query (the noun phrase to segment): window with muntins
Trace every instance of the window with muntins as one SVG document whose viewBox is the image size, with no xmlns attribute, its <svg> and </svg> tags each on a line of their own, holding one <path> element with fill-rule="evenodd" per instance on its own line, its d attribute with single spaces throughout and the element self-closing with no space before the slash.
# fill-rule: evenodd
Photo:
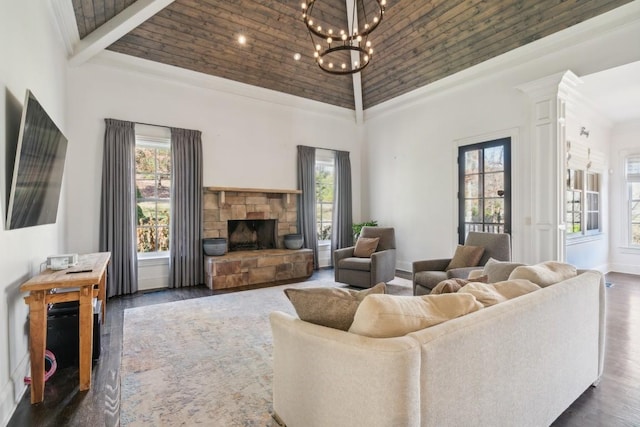
<svg viewBox="0 0 640 427">
<path fill-rule="evenodd" d="M 640 247 L 640 154 L 627 157 L 625 161 L 625 174 L 627 190 L 628 206 L 628 242 L 629 246 Z"/>
<path fill-rule="evenodd" d="M 332 220 L 334 197 L 335 174 L 334 173 L 335 168 L 334 163 L 334 153 L 323 150 L 317 150 L 316 155 L 315 175 L 316 187 L 316 219 L 318 238 L 319 241 L 327 241 L 331 240 Z"/>
<path fill-rule="evenodd" d="M 574 238 L 600 233 L 601 231 L 601 214 L 600 205 L 601 177 L 599 173 L 576 169 L 567 169 L 566 205 L 565 220 L 567 237 Z"/>
<path fill-rule="evenodd" d="M 136 136 L 135 161 L 136 216 L 137 250 L 139 254 L 159 253 L 168 252 L 170 239 L 169 229 L 171 214 L 171 155 L 169 139 Z"/>
</svg>

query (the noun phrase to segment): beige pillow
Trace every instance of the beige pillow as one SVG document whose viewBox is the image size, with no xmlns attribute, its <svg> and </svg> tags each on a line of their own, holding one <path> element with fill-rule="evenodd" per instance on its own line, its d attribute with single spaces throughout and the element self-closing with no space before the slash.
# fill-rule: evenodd
<svg viewBox="0 0 640 427">
<path fill-rule="evenodd" d="M 374 238 L 368 238 L 358 237 L 354 250 L 354 256 L 356 257 L 369 258 L 376 250 L 380 239 L 378 237 Z"/>
<path fill-rule="evenodd" d="M 443 322 L 481 309 L 482 305 L 471 294 L 443 294 L 441 295 L 411 296 L 379 295 L 370 295 L 363 300 L 358 309 L 349 331 L 356 334 L 376 338 L 385 338 L 402 336 Z"/>
<path fill-rule="evenodd" d="M 541 288 L 530 280 L 520 279 L 513 280 L 503 281 L 491 284 L 486 284 L 477 282 L 473 282 L 466 285 L 459 290 L 458 294 L 468 293 L 474 296 L 485 308 L 496 304 L 531 292 Z"/>
<path fill-rule="evenodd" d="M 576 276 L 578 274 L 575 266 L 569 264 L 553 261 L 548 261 L 539 264 L 528 266 L 522 266 L 518 267 L 510 274 L 509 279 L 526 279 L 531 281 L 542 287 L 546 287 L 551 285 Z"/>
<path fill-rule="evenodd" d="M 444 280 L 439 283 L 431 290 L 430 295 L 439 294 L 450 293 L 454 293 L 456 292 L 465 285 L 474 281 L 483 283 L 487 283 L 487 276 L 482 276 L 474 278 L 473 280 L 468 280 L 460 278 L 453 278 Z"/>
<path fill-rule="evenodd" d="M 457 268 L 470 267 L 476 266 L 479 262 L 484 252 L 484 247 L 462 245 L 458 245 L 455 253 L 452 259 L 446 269 L 447 271 L 451 269 Z"/>
<path fill-rule="evenodd" d="M 300 289 L 294 288 L 285 289 L 284 292 L 294 307 L 300 319 L 312 323 L 346 331 L 350 327 L 359 304 L 369 294 L 384 294 L 386 289 L 385 284 L 381 282 L 369 289 L 361 291 L 355 291 L 350 289 L 329 287 Z"/>
<path fill-rule="evenodd" d="M 488 276 L 488 280 L 487 283 L 493 283 L 508 280 L 511 273 L 514 269 L 520 266 L 522 266 L 525 264 L 519 263 L 499 261 L 492 258 L 489 258 L 483 269 L 483 274 Z"/>
</svg>

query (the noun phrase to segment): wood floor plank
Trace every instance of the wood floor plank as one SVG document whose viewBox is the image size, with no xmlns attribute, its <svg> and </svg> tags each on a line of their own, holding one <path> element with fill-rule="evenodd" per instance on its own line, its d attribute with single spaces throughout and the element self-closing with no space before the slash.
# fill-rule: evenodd
<svg viewBox="0 0 640 427">
<path fill-rule="evenodd" d="M 230 291 L 212 291 L 203 286 L 199 287 L 165 290 L 109 299 L 106 321 L 101 332 L 101 357 L 94 365 L 92 390 L 81 393 L 78 389 L 78 370 L 74 367 L 60 369 L 47 383 L 45 389 L 45 402 L 31 406 L 28 389 L 9 423 L 8 427 L 43 426 L 119 426 L 120 394 L 119 374 L 122 349 L 124 314 L 125 309 L 212 295 Z M 606 279 L 615 285 L 607 289 L 607 349 L 604 374 L 600 384 L 587 390 L 553 423 L 554 427 L 640 426 L 640 327 L 640 276 L 616 273 L 609 273 Z M 333 280 L 333 270 L 322 270 L 314 273 L 310 280 Z"/>
</svg>

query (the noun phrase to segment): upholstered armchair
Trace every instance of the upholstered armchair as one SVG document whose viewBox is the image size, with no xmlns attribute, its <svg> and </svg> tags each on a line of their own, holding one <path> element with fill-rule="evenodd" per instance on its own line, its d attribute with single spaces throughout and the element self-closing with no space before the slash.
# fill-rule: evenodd
<svg viewBox="0 0 640 427">
<path fill-rule="evenodd" d="M 470 246 L 483 247 L 484 250 L 476 266 L 447 269 L 453 258 L 417 261 L 413 262 L 413 291 L 414 295 L 424 295 L 429 294 L 434 287 L 442 281 L 451 278 L 467 278 L 470 271 L 478 268 L 478 266 L 484 266 L 490 258 L 501 261 L 511 261 L 511 240 L 509 234 L 501 233 L 469 232 L 464 246 Z"/>
<path fill-rule="evenodd" d="M 357 246 L 338 249 L 333 253 L 334 263 L 335 281 L 362 288 L 369 288 L 380 282 L 387 282 L 393 280 L 395 276 L 396 258 L 396 249 L 394 227 L 370 227 L 364 226 L 361 231 L 360 238 L 368 239 L 379 238 L 377 246 L 369 257 L 357 256 L 353 253 Z"/>
</svg>

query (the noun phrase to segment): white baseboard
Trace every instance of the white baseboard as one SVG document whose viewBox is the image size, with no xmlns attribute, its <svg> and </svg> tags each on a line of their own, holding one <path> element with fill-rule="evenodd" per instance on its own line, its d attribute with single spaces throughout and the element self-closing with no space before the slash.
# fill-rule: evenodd
<svg viewBox="0 0 640 427">
<path fill-rule="evenodd" d="M 0 391 L 0 425 L 7 425 L 9 421 L 16 409 L 19 401 L 20 401 L 27 390 L 27 387 L 24 382 L 24 377 L 29 375 L 29 354 L 27 353 L 12 374 L 10 381 L 5 384 Z"/>
<path fill-rule="evenodd" d="M 626 264 L 609 264 L 606 272 L 613 272 L 624 273 L 629 274 L 640 275 L 640 265 Z"/>
</svg>

